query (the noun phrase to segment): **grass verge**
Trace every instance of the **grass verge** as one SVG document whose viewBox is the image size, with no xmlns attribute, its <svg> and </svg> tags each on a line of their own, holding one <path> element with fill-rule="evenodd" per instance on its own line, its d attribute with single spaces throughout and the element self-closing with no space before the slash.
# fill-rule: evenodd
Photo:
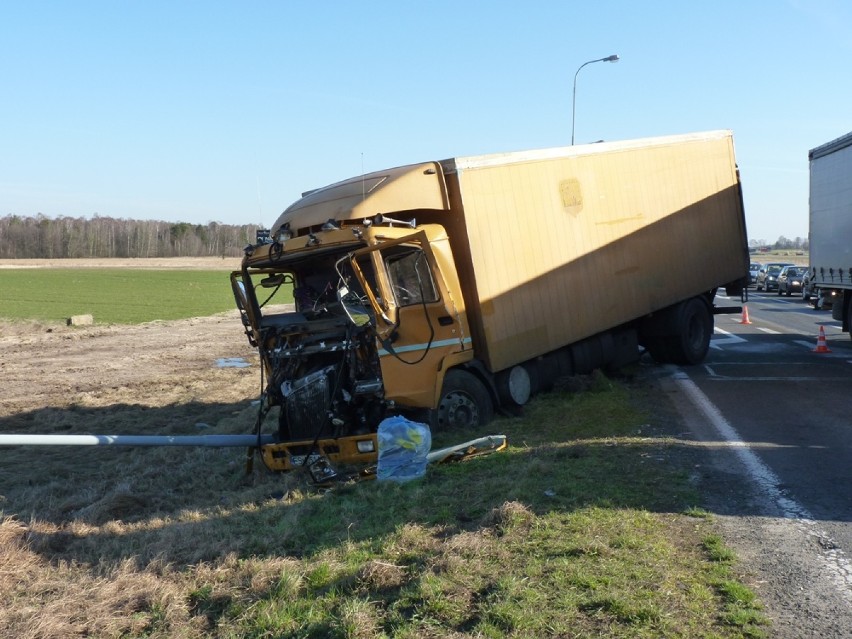
<svg viewBox="0 0 852 639">
<path fill-rule="evenodd" d="M 96 451 L 84 467 L 73 462 L 79 452 L 58 452 L 34 465 L 32 452 L 17 450 L 4 453 L 0 559 L 5 575 L 0 590 L 0 625 L 19 637 L 403 637 L 685 637 L 730 638 L 763 636 L 767 623 L 751 590 L 737 578 L 735 558 L 716 534 L 688 477 L 697 452 L 669 435 L 648 411 L 654 392 L 640 380 L 612 381 L 596 375 L 577 388 L 565 388 L 533 400 L 523 417 L 497 420 L 482 433 L 434 434 L 435 448 L 484 434 L 507 434 L 509 450 L 461 463 L 429 467 L 426 477 L 406 484 L 360 482 L 319 491 L 298 474 L 275 476 L 257 467 L 251 476 L 243 475 L 243 451 L 164 449 Z M 249 405 L 211 426 L 217 432 L 244 432 L 254 410 Z M 71 432 L 87 428 L 70 415 L 66 424 Z"/>
</svg>

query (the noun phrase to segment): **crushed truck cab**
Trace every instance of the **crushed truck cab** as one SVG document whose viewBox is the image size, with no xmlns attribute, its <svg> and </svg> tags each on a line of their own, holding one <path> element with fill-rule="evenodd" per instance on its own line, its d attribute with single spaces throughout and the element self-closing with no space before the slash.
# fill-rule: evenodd
<svg viewBox="0 0 852 639">
<path fill-rule="evenodd" d="M 435 372 L 471 359 L 473 355 L 465 318 L 444 280 L 433 247 L 439 252 L 447 242 L 445 230 L 432 224 L 414 232 L 410 227 L 387 228 L 360 224 L 336 229 L 317 229 L 308 235 L 253 247 L 245 257 L 241 271 L 232 273 L 232 284 L 250 342 L 259 349 L 266 379 L 266 402 L 281 407 L 279 435 L 285 441 L 372 432 L 390 408 L 425 409 L 432 408 L 442 380 Z M 292 309 L 271 304 L 277 297 L 294 300 Z"/>
</svg>

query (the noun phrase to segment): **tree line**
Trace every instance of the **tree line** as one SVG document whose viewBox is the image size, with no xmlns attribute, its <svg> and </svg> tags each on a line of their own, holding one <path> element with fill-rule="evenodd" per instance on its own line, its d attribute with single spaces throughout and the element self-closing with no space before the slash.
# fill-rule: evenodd
<svg viewBox="0 0 852 639">
<path fill-rule="evenodd" d="M 182 257 L 239 257 L 244 247 L 255 242 L 256 232 L 260 226 L 255 224 L 231 225 L 210 222 L 205 225 L 196 225 L 184 222 L 171 223 L 162 221 L 134 220 L 96 216 L 92 218 L 74 217 L 49 218 L 40 214 L 34 217 L 11 215 L 0 217 L 0 259 L 121 258 Z"/>
<path fill-rule="evenodd" d="M 798 250 L 809 251 L 809 241 L 807 238 L 797 237 L 794 239 L 789 239 L 784 236 L 780 236 L 774 244 L 769 243 L 765 240 L 761 239 L 753 239 L 749 241 L 749 246 L 756 248 L 760 248 L 768 250 Z"/>
</svg>

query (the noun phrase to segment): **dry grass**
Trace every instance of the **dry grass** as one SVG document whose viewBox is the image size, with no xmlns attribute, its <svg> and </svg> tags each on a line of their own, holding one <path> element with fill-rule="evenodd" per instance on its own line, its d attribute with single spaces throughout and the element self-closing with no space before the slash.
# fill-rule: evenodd
<svg viewBox="0 0 852 639">
<path fill-rule="evenodd" d="M 488 430 L 508 434 L 511 450 L 467 463 L 431 468 L 425 479 L 401 486 L 366 482 L 324 491 L 311 486 L 301 474 L 273 475 L 258 465 L 246 475 L 244 449 L 138 448 L 0 449 L 0 635 L 30 639 L 78 637 L 450 637 L 603 636 L 638 637 L 749 637 L 756 625 L 723 623 L 725 609 L 705 544 L 712 522 L 679 514 L 695 498 L 682 473 L 694 452 L 668 439 L 657 416 L 652 427 L 636 401 L 656 403 L 647 386 L 628 387 L 599 376 L 534 402 L 524 418 L 499 421 Z M 217 317 L 134 327 L 75 330 L 40 326 L 0 338 L 7 401 L 0 410 L 0 432 L 85 432 L 198 434 L 251 432 L 255 419 L 256 369 L 216 369 L 216 357 L 250 356 L 236 318 Z"/>
<path fill-rule="evenodd" d="M 205 637 L 211 629 L 210 620 L 205 613 L 218 600 L 221 604 L 237 596 L 258 597 L 289 572 L 298 572 L 299 563 L 287 558 L 241 559 L 235 554 L 224 555 L 213 562 L 200 562 L 189 568 L 179 569 L 154 559 L 141 568 L 135 558 L 87 563 L 59 558 L 63 553 L 44 548 L 35 529 L 8 517 L 0 525 L 0 564 L 4 583 L 0 589 L 0 624 L 4 636 L 22 639 L 65 639 L 69 637 L 172 636 L 173 632 L 185 637 Z M 67 535 L 84 534 L 80 529 Z"/>
</svg>

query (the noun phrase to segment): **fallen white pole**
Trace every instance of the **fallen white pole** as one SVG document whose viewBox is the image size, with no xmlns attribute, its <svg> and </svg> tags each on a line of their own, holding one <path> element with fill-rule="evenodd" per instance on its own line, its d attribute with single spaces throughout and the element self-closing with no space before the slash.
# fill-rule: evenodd
<svg viewBox="0 0 852 639">
<path fill-rule="evenodd" d="M 151 446 L 185 446 L 208 447 L 249 447 L 258 445 L 258 435 L 205 435 L 183 436 L 103 435 L 69 435 L 33 434 L 0 434 L 0 446 L 136 446 L 140 447 Z M 276 442 L 273 435 L 260 435 L 260 445 Z"/>
</svg>

